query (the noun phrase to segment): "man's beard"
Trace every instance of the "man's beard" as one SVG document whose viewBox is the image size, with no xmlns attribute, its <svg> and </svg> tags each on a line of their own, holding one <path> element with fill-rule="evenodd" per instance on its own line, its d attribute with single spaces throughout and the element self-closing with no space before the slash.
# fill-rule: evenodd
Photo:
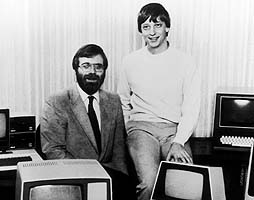
<svg viewBox="0 0 254 200">
<path fill-rule="evenodd" d="M 77 75 L 77 81 L 82 90 L 89 95 L 91 95 L 97 92 L 100 88 L 104 81 L 105 77 L 105 72 L 100 76 L 91 73 L 86 75 L 78 74 Z"/>
</svg>

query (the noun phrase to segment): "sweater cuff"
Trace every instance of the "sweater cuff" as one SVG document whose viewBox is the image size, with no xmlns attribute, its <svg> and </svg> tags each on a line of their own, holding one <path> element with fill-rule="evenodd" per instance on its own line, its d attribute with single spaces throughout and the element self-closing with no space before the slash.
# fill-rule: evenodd
<svg viewBox="0 0 254 200">
<path fill-rule="evenodd" d="M 185 142 L 180 140 L 179 138 L 175 137 L 172 142 L 173 144 L 173 142 L 181 144 L 183 147 L 185 143 Z"/>
</svg>

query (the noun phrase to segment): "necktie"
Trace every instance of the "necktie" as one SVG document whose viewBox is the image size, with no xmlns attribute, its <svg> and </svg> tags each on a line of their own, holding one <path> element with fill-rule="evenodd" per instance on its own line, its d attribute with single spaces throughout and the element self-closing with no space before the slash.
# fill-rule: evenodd
<svg viewBox="0 0 254 200">
<path fill-rule="evenodd" d="M 94 97 L 92 96 L 87 97 L 89 98 L 88 110 L 88 114 L 92 127 L 95 137 L 96 140 L 99 153 L 101 152 L 101 138 L 100 133 L 99 126 L 97 118 L 95 111 L 93 107 L 93 101 Z"/>
</svg>

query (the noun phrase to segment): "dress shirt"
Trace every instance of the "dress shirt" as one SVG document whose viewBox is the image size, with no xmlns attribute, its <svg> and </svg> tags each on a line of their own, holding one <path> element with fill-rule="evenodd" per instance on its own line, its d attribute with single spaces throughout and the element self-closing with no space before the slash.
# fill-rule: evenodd
<svg viewBox="0 0 254 200">
<path fill-rule="evenodd" d="M 94 97 L 93 106 L 94 109 L 96 114 L 100 130 L 101 130 L 101 118 L 100 114 L 99 99 L 99 93 L 98 91 L 92 95 L 89 95 L 82 90 L 78 84 L 77 82 L 77 87 L 80 95 L 85 105 L 87 111 L 88 111 L 88 107 L 89 101 L 88 96 L 92 96 Z"/>
</svg>

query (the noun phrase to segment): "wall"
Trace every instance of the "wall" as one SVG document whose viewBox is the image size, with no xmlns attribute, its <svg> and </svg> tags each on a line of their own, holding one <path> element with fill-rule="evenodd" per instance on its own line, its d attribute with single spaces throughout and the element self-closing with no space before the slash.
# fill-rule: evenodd
<svg viewBox="0 0 254 200">
<path fill-rule="evenodd" d="M 109 59 L 109 66 L 104 88 L 111 91 L 116 91 L 118 75 L 122 58 L 130 52 L 141 47 L 143 43 L 136 27 L 136 17 L 141 6 L 152 1 L 144 0 L 102 0 L 0 0 L 0 59 L 1 63 L 0 70 L 0 107 L 8 107 L 13 112 L 23 112 L 35 114 L 38 121 L 44 101 L 51 94 L 74 83 L 75 79 L 71 65 L 71 61 L 74 54 L 79 47 L 87 43 L 97 43 L 103 47 Z M 169 39 L 172 46 L 192 55 L 196 60 L 197 64 L 202 70 L 202 106 L 199 123 L 194 136 L 206 137 L 212 135 L 212 126 L 214 105 L 214 94 L 221 88 L 239 87 L 244 88 L 252 88 L 254 84 L 254 73 L 253 69 L 254 59 L 254 18 L 253 14 L 254 4 L 252 0 L 163 0 L 154 2 L 160 2 L 168 9 L 172 19 L 172 26 Z"/>
</svg>

